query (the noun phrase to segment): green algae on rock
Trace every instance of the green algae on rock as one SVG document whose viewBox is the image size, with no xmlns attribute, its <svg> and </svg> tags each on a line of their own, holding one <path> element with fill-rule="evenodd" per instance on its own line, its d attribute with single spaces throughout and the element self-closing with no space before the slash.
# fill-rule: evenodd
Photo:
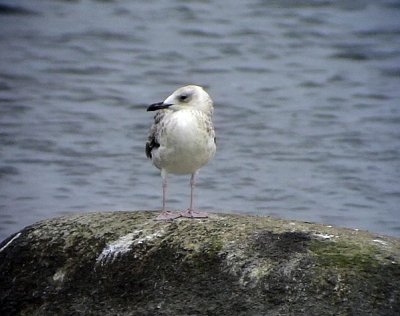
<svg viewBox="0 0 400 316">
<path fill-rule="evenodd" d="M 395 238 L 374 235 L 367 232 L 335 228 L 321 225 L 261 217 L 214 214 L 203 220 L 180 219 L 167 222 L 154 221 L 155 213 L 139 211 L 99 213 L 69 216 L 43 221 L 26 228 L 4 241 L 0 246 L 0 315 L 59 315 L 63 314 L 102 315 L 338 315 L 400 315 L 400 241 Z"/>
</svg>

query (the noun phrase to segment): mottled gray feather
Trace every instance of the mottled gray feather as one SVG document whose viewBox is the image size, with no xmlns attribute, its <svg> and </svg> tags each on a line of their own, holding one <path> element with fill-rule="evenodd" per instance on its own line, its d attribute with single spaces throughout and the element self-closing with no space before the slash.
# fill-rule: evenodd
<svg viewBox="0 0 400 316">
<path fill-rule="evenodd" d="M 158 111 L 154 117 L 154 122 L 150 129 L 149 133 L 148 140 L 146 143 L 145 151 L 147 158 L 151 159 L 152 157 L 152 151 L 154 148 L 158 148 L 160 145 L 157 138 L 157 126 L 159 123 L 163 118 L 165 114 L 165 111 Z"/>
</svg>

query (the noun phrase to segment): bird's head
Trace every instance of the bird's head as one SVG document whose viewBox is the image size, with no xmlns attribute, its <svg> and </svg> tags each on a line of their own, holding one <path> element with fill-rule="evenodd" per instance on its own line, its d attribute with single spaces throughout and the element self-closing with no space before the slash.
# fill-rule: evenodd
<svg viewBox="0 0 400 316">
<path fill-rule="evenodd" d="M 151 104 L 147 109 L 147 111 L 155 111 L 161 109 L 169 109 L 173 111 L 177 111 L 187 109 L 195 109 L 206 113 L 211 115 L 213 111 L 213 103 L 210 97 L 206 91 L 202 87 L 194 85 L 188 85 L 178 89 L 172 94 L 168 97 L 162 102 Z"/>
</svg>

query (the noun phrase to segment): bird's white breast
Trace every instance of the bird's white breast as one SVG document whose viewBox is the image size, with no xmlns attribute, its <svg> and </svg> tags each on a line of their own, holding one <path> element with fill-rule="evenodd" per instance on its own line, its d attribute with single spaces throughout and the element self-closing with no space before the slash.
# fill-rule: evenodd
<svg viewBox="0 0 400 316">
<path fill-rule="evenodd" d="M 211 118 L 201 111 L 193 110 L 179 110 L 181 111 L 171 112 L 163 118 L 159 132 L 158 139 L 160 146 L 153 154 L 153 162 L 159 168 L 171 173 L 182 174 L 193 173 L 207 163 L 214 155 L 216 149 L 214 139 L 214 132 L 212 128 Z"/>
</svg>

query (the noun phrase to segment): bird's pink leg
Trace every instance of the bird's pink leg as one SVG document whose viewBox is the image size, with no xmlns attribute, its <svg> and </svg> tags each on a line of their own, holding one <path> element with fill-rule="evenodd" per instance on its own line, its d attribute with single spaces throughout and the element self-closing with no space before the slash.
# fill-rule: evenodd
<svg viewBox="0 0 400 316">
<path fill-rule="evenodd" d="M 179 213 L 168 211 L 166 209 L 166 203 L 167 187 L 168 183 L 167 179 L 167 175 L 165 171 L 163 169 L 161 173 L 162 175 L 162 183 L 163 193 L 162 208 L 162 212 L 157 216 L 155 220 L 172 220 L 177 218 L 181 216 L 181 214 Z"/>
<path fill-rule="evenodd" d="M 182 218 L 183 217 L 194 218 L 207 218 L 208 216 L 209 215 L 205 212 L 195 211 L 193 207 L 194 197 L 195 180 L 196 172 L 194 172 L 191 176 L 190 182 L 191 188 L 190 206 L 189 209 L 181 213 Z"/>
</svg>

